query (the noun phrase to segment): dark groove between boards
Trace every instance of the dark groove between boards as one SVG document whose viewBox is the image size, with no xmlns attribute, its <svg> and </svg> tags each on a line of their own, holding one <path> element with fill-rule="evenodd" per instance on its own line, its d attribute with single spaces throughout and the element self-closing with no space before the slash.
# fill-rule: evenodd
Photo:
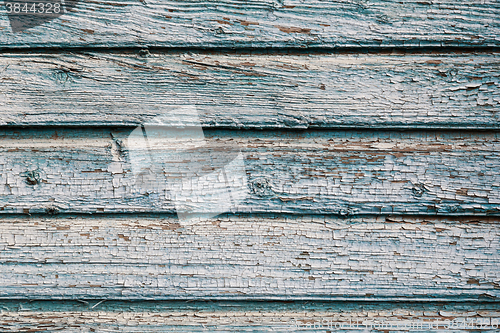
<svg viewBox="0 0 500 333">
<path fill-rule="evenodd" d="M 0 307 L 13 311 L 21 307 L 26 311 L 41 311 L 45 308 L 52 312 L 67 311 L 69 307 L 77 311 L 123 311 L 138 312 L 145 310 L 155 312 L 169 310 L 185 310 L 189 311 L 223 309 L 230 311 L 235 310 L 255 309 L 273 311 L 283 311 L 296 309 L 301 310 L 321 310 L 327 308 L 334 310 L 344 310 L 348 308 L 353 310 L 364 309 L 388 309 L 392 308 L 419 309 L 430 307 L 443 308 L 451 307 L 450 310 L 457 306 L 456 302 L 441 302 L 430 300 L 426 302 L 400 302 L 396 303 L 389 301 L 349 301 L 345 302 L 333 301 L 278 301 L 274 300 L 264 301 L 238 301 L 186 300 L 168 301 L 146 300 L 109 300 L 105 299 L 85 300 L 33 300 L 1 299 Z M 464 302 L 460 304 L 460 308 L 485 306 L 489 306 L 499 301 L 485 301 L 480 300 L 472 302 Z"/>
<path fill-rule="evenodd" d="M 351 46 L 343 47 L 316 47 L 269 47 L 265 46 L 249 47 L 166 47 L 146 45 L 142 46 L 109 47 L 103 46 L 92 46 L 38 47 L 11 47 L 0 46 L 0 54 L 10 53 L 31 54 L 67 53 L 74 52 L 126 53 L 137 53 L 146 49 L 151 52 L 156 53 L 171 53 L 169 54 L 192 52 L 207 53 L 230 54 L 295 54 L 299 55 L 316 54 L 346 54 L 353 53 L 376 54 L 389 54 L 393 53 L 410 54 L 449 53 L 489 53 L 500 52 L 500 45 L 470 46 L 427 46 L 423 47 L 413 46 L 363 46 L 355 47 Z"/>
<path fill-rule="evenodd" d="M 409 219 L 448 219 L 451 221 L 456 221 L 462 223 L 475 223 L 479 222 L 492 223 L 500 223 L 500 215 L 452 215 L 448 214 L 444 215 L 414 214 L 410 215 L 392 214 L 354 214 L 350 215 L 330 214 L 313 214 L 291 213 L 226 213 L 218 215 L 219 218 L 231 218 L 240 219 L 253 217 L 270 219 L 279 218 L 315 217 L 336 218 L 347 220 L 352 219 L 367 218 L 365 219 L 373 218 L 384 219 L 392 223 L 400 220 Z M 169 218 L 175 220 L 178 214 L 173 213 L 164 213 L 130 212 L 108 213 L 104 212 L 86 213 L 77 212 L 73 213 L 67 212 L 62 213 L 0 213 L 0 225 L 3 219 L 8 218 L 89 218 L 93 217 L 105 219 L 134 217 L 135 218 Z M 217 217 L 211 218 L 216 219 Z"/>
<path fill-rule="evenodd" d="M 392 132 L 415 133 L 429 132 L 452 133 L 476 133 L 480 134 L 487 133 L 495 133 L 500 132 L 500 121 L 498 124 L 488 127 L 478 125 L 465 127 L 454 126 L 452 125 L 447 126 L 411 125 L 407 127 L 397 126 L 378 126 L 374 127 L 366 126 L 341 126 L 321 127 L 311 126 L 304 128 L 268 126 L 264 127 L 218 126 L 209 126 L 205 125 L 201 127 L 206 134 L 212 132 L 221 131 L 234 132 L 261 133 L 270 132 L 283 134 L 287 132 L 303 133 L 312 132 L 338 132 L 340 131 L 362 133 Z M 24 125 L 18 124 L 4 124 L 0 125 L 0 132 L 2 129 L 9 130 L 62 130 L 60 131 L 78 129 L 82 131 L 124 131 L 131 130 L 143 124 L 141 122 L 124 124 L 122 123 L 117 124 L 109 123 L 83 124 L 70 123 L 68 124 L 28 124 Z M 166 129 L 170 128 L 183 129 L 184 127 L 169 127 L 155 126 Z"/>
<path fill-rule="evenodd" d="M 300 296 L 281 295 L 265 296 L 254 296 L 250 295 L 240 296 L 208 297 L 204 296 L 194 297 L 171 297 L 167 296 L 153 297 L 139 297 L 129 296 L 121 298 L 116 298 L 89 297 L 87 296 L 79 298 L 60 297 L 46 298 L 31 298 L 28 296 L 0 298 L 0 307 L 4 301 L 16 301 L 20 302 L 25 301 L 31 302 L 36 301 L 46 301 L 55 302 L 76 301 L 86 303 L 103 301 L 118 302 L 189 302 L 189 304 L 196 302 L 232 302 L 237 303 L 241 302 L 284 303 L 302 302 L 309 303 L 323 302 L 349 304 L 362 303 L 366 304 L 371 303 L 418 304 L 437 303 L 460 304 L 500 304 L 500 298 L 485 294 L 474 296 L 416 296 L 412 297 L 404 296 L 382 297 L 340 297 L 337 295 L 311 295 L 306 297 Z"/>
</svg>

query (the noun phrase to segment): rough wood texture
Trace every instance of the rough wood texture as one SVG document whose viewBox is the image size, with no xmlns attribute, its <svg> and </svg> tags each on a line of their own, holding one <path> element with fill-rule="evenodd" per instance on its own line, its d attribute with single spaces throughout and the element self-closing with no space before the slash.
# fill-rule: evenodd
<svg viewBox="0 0 500 333">
<path fill-rule="evenodd" d="M 101 47 L 152 46 L 178 47 L 310 47 L 409 46 L 413 47 L 450 45 L 454 46 L 487 45 L 499 45 L 500 29 L 499 25 L 500 7 L 497 1 L 491 0 L 472 1 L 452 0 L 425 1 L 415 0 L 396 1 L 340 0 L 321 1 L 317 0 L 286 0 L 282 1 L 266 0 L 240 1 L 234 0 L 216 1 L 178 1 L 156 0 L 141 1 L 120 0 L 96 2 L 81 1 L 72 12 L 41 26 L 16 34 L 12 33 L 6 15 L 0 16 L 0 43 L 4 49 L 9 48 L 88 46 Z"/>
<path fill-rule="evenodd" d="M 500 295 L 500 112 L 500 52 L 500 4 L 496 1 L 277 0 L 219 1 L 120 0 L 112 2 L 80 2 L 73 12 L 22 33 L 11 33 L 6 15 L 0 16 L 0 213 L 0 298 L 9 299 L 234 300 L 479 301 L 498 302 Z M 247 331 L 259 327 L 290 332 L 290 318 L 309 324 L 320 318 L 454 318 L 498 316 L 491 306 L 414 304 L 301 304 L 239 303 L 239 309 L 221 310 L 238 303 L 198 303 L 190 307 L 182 303 L 138 303 L 134 305 L 97 302 L 85 309 L 72 303 L 27 305 L 27 313 L 22 302 L 1 303 L 0 330 L 34 331 L 47 328 L 80 331 L 111 330 L 145 331 L 151 324 L 155 330 L 190 331 L 212 330 Z M 240 149 L 246 166 L 239 189 L 247 195 L 224 214 L 188 224 L 173 214 L 183 206 L 191 213 L 217 212 L 217 195 L 198 177 L 229 161 Z M 187 118 L 179 106 L 196 106 L 208 145 L 200 147 L 185 126 L 200 126 L 196 112 Z M 183 132 L 139 126 L 162 114 L 170 126 L 184 126 Z M 127 139 L 134 128 L 139 128 L 140 140 Z M 211 53 L 221 48 L 232 53 Z M 34 48 L 44 54 L 28 54 Z M 193 177 L 182 183 L 186 173 Z"/>
<path fill-rule="evenodd" d="M 399 304 L 300 302 L 287 303 L 273 302 L 141 302 L 91 301 L 86 304 L 82 302 L 34 302 L 13 301 L 0 303 L 1 312 L 0 326 L 4 332 L 34 332 L 39 331 L 90 332 L 100 331 L 127 332 L 256 332 L 325 332 L 329 331 L 342 332 L 353 332 L 354 329 L 336 329 L 334 324 L 359 325 L 355 332 L 388 332 L 387 326 L 376 326 L 383 324 L 413 325 L 418 331 L 433 332 L 437 330 L 426 329 L 426 325 L 440 323 L 442 330 L 455 332 L 470 331 L 470 328 L 481 328 L 480 332 L 495 332 L 500 322 L 500 313 L 496 304 L 461 303 L 457 304 L 440 304 L 432 303 L 420 304 L 397 303 Z M 446 330 L 446 321 L 451 321 L 450 329 Z"/>
<path fill-rule="evenodd" d="M 0 297 L 40 299 L 65 298 L 160 299 L 282 299 L 379 300 L 499 300 L 500 231 L 498 218 L 473 218 L 367 217 L 339 219 L 326 216 L 290 216 L 279 214 L 273 215 L 222 216 L 196 225 L 181 227 L 175 218 L 166 215 L 146 216 L 125 215 L 121 216 L 11 216 L 2 218 L 0 229 Z"/>
<path fill-rule="evenodd" d="M 230 143 L 240 149 L 244 158 L 247 184 L 243 186 L 247 198 L 231 207 L 231 212 L 322 213 L 343 215 L 377 214 L 500 215 L 500 149 L 499 132 L 434 132 L 350 131 L 258 131 L 206 130 L 205 135 L 208 143 L 218 148 Z M 170 164 L 174 163 L 181 170 L 190 168 L 192 163 L 207 164 L 203 158 L 194 154 L 173 162 L 172 154 L 183 151 L 191 141 L 190 137 L 176 140 L 155 137 L 155 132 L 150 132 L 150 149 L 135 150 L 132 162 L 129 140 L 130 129 L 90 128 L 86 129 L 21 129 L 3 130 L 0 134 L 0 208 L 2 213 L 46 213 L 67 212 L 84 213 L 107 212 L 174 212 L 174 198 L 181 189 L 167 185 L 163 172 L 171 172 Z M 131 163 L 147 158 L 150 154 L 158 160 L 158 180 L 151 184 L 145 183 L 131 173 Z M 183 204 L 194 212 L 210 212 L 216 204 L 209 191 L 204 198 L 209 206 L 200 208 L 188 198 L 181 199 Z M 182 190 L 196 189 L 195 183 L 184 184 Z"/>
<path fill-rule="evenodd" d="M 204 127 L 257 128 L 452 128 L 500 129 L 500 70 L 498 53 L 488 54 L 465 53 L 461 54 L 327 54 L 296 55 L 238 54 L 228 55 L 189 52 L 176 54 L 153 54 L 143 57 L 138 54 L 99 53 L 87 54 L 44 54 L 34 55 L 8 54 L 0 58 L 0 125 L 138 125 L 164 112 L 175 112 L 179 105 L 194 105 L 197 109 Z M 193 118 L 182 117 L 183 126 L 193 123 Z"/>
</svg>

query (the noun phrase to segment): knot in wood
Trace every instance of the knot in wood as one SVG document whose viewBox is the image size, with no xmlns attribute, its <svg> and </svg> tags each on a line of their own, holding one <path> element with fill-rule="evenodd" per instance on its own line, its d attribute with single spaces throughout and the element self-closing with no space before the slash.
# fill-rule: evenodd
<svg viewBox="0 0 500 333">
<path fill-rule="evenodd" d="M 218 34 L 224 34 L 226 33 L 224 29 L 221 27 L 219 27 L 215 29 L 215 33 Z"/>
<path fill-rule="evenodd" d="M 149 53 L 149 49 L 145 48 L 140 50 L 139 51 L 139 56 L 142 57 L 150 57 L 152 56 L 150 52 Z"/>
<path fill-rule="evenodd" d="M 420 184 L 416 183 L 418 184 L 413 184 L 412 192 L 415 197 L 422 197 L 426 190 L 424 185 L 422 184 Z"/>
<path fill-rule="evenodd" d="M 55 206 L 48 206 L 45 210 L 46 214 L 51 215 L 55 215 L 59 213 L 59 208 Z"/>
<path fill-rule="evenodd" d="M 352 209 L 349 207 L 344 207 L 346 208 L 341 208 L 339 211 L 339 215 L 342 217 L 346 217 L 352 215 L 353 213 Z"/>
<path fill-rule="evenodd" d="M 257 178 L 250 183 L 250 187 L 252 192 L 253 193 L 260 197 L 272 195 L 272 191 L 270 183 L 268 179 L 264 178 Z"/>
<path fill-rule="evenodd" d="M 35 185 L 39 184 L 41 180 L 39 172 L 35 170 L 31 171 L 26 172 L 26 183 L 30 185 Z"/>
</svg>

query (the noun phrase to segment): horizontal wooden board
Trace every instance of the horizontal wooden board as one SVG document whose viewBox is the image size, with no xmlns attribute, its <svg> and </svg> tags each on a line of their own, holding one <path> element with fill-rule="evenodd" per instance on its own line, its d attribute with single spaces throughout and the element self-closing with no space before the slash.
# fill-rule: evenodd
<svg viewBox="0 0 500 333">
<path fill-rule="evenodd" d="M 200 189 L 203 172 L 215 172 L 228 164 L 225 147 L 229 145 L 240 152 L 244 168 L 241 173 L 242 182 L 229 183 L 228 188 L 242 192 L 224 212 L 261 213 L 321 213 L 341 215 L 379 214 L 482 215 L 500 215 L 500 144 L 498 132 L 340 131 L 263 131 L 205 130 L 207 148 L 188 150 L 194 140 L 182 131 L 169 138 L 160 130 L 148 132 L 150 147 L 135 146 L 128 136 L 133 132 L 129 129 L 104 128 L 62 129 L 3 129 L 0 134 L 0 212 L 5 213 L 47 213 L 152 212 L 173 213 L 179 206 L 187 212 L 200 213 L 217 212 L 220 191 L 215 186 L 223 181 L 215 180 L 205 189 Z M 152 173 L 152 182 L 133 172 L 135 164 Z M 157 162 L 149 164 L 145 162 L 151 155 Z M 209 148 L 216 153 L 208 156 Z"/>
<path fill-rule="evenodd" d="M 18 33 L 13 33 L 6 14 L 0 17 L 0 44 L 4 50 L 10 48 L 90 46 L 99 47 L 147 46 L 181 47 L 322 47 L 397 46 L 412 47 L 449 45 L 453 46 L 490 45 L 498 46 L 500 41 L 500 7 L 497 1 L 491 0 L 474 1 L 450 0 L 428 1 L 413 0 L 397 1 L 380 0 L 372 1 L 322 0 L 246 1 L 228 0 L 215 2 L 211 1 L 179 1 L 157 0 L 139 1 L 123 0 L 109 1 L 98 2 L 80 1 L 71 12 L 40 26 Z"/>
<path fill-rule="evenodd" d="M 211 219 L 195 225 L 181 226 L 174 217 L 165 215 L 47 216 L 3 216 L 0 226 L 0 298 L 57 299 L 259 299 L 402 300 L 473 300 L 498 301 L 500 277 L 499 218 L 459 218 L 383 217 L 334 218 L 329 216 L 294 216 L 278 214 L 274 215 L 229 215 Z"/>
<path fill-rule="evenodd" d="M 102 53 L 26 54 L 5 54 L 0 59 L 0 125 L 113 125 L 136 126 L 164 113 L 173 113 L 181 106 L 191 105 L 197 109 L 203 127 L 246 128 L 459 128 L 500 129 L 500 74 L 499 53 L 423 54 L 314 54 L 307 55 L 279 54 L 221 54 L 188 52 L 184 53 L 154 53 L 144 57 L 139 54 Z M 180 121 L 184 126 L 197 122 L 184 114 Z"/>
<path fill-rule="evenodd" d="M 469 331 L 475 328 L 483 332 L 497 332 L 500 315 L 497 304 L 461 303 L 457 304 L 409 303 L 357 303 L 295 302 L 291 303 L 271 302 L 144 302 L 91 301 L 87 303 L 81 302 L 5 301 L 0 303 L 2 314 L 0 318 L 0 326 L 4 332 L 31 332 L 42 331 L 87 332 L 102 331 L 125 332 L 264 332 L 325 332 L 329 331 L 342 332 L 360 331 L 364 329 L 368 332 L 388 332 L 388 325 L 398 326 L 403 332 L 413 328 L 420 331 L 433 332 L 438 329 L 456 332 Z M 335 325 L 344 325 L 344 329 L 339 329 Z"/>
</svg>

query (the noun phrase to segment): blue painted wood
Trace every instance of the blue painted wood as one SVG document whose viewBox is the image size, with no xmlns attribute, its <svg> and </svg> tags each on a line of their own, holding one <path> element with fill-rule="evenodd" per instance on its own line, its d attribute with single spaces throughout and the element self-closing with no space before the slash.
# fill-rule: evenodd
<svg viewBox="0 0 500 333">
<path fill-rule="evenodd" d="M 241 152 L 244 165 L 243 178 L 238 188 L 244 194 L 225 211 L 245 213 L 276 213 L 354 215 L 363 214 L 484 215 L 500 215 L 499 132 L 423 131 L 400 132 L 392 131 L 325 130 L 321 131 L 263 131 L 205 130 L 206 143 L 216 150 L 230 144 Z M 147 133 L 150 146 L 137 145 L 130 139 L 131 129 L 100 128 L 64 129 L 13 129 L 0 131 L 0 213 L 27 213 L 66 212 L 70 213 L 129 212 L 154 212 L 173 213 L 178 205 L 196 213 L 207 213 L 217 211 L 220 203 L 217 189 L 205 190 L 196 196 L 201 175 L 187 176 L 182 173 L 196 164 L 207 167 L 207 172 L 216 172 L 218 159 L 225 166 L 224 151 L 213 157 L 215 165 L 208 164 L 203 146 L 189 155 L 182 155 L 186 148 L 193 145 L 192 137 L 183 135 L 166 137 L 169 131 L 158 130 Z M 151 171 L 154 181 L 146 182 L 133 171 L 134 164 Z M 168 182 L 171 177 L 185 179 L 186 183 Z M 156 162 L 149 164 L 144 162 L 153 155 Z"/>
<path fill-rule="evenodd" d="M 481 328 L 480 332 L 494 332 L 499 314 L 497 304 L 459 303 L 438 304 L 434 303 L 381 303 L 347 303 L 303 302 L 283 303 L 275 302 L 121 302 L 100 300 L 88 302 L 59 302 L 55 301 L 45 302 L 33 301 L 0 302 L 2 309 L 1 328 L 7 332 L 29 331 L 62 330 L 66 332 L 106 331 L 121 332 L 237 332 L 260 331 L 287 332 L 314 332 L 330 330 L 337 332 L 350 332 L 363 329 L 374 332 L 381 331 L 380 324 L 389 325 L 419 329 L 433 332 L 438 325 L 443 331 L 464 332 L 471 328 Z M 339 325 L 345 325 L 343 329 L 338 329 Z"/>
<path fill-rule="evenodd" d="M 337 218 L 327 215 L 294 215 L 278 214 L 231 214 L 205 220 L 193 225 L 183 225 L 172 214 L 94 214 L 90 216 L 66 215 L 2 216 L 0 230 L 0 298 L 47 299 L 158 299 L 295 300 L 380 301 L 498 301 L 500 294 L 498 287 L 500 258 L 500 239 L 499 218 L 464 218 L 380 216 L 351 217 Z"/>
<path fill-rule="evenodd" d="M 478 314 L 483 318 L 498 316 L 493 306 L 478 306 L 478 301 L 498 302 L 500 277 L 498 217 L 500 213 L 498 53 L 500 26 L 498 1 L 316 1 L 186 2 L 121 0 L 112 2 L 82 2 L 71 12 L 21 33 L 12 33 L 5 15 L 0 17 L 0 126 L 0 297 L 32 299 L 168 299 L 422 301 L 476 301 L 438 309 L 429 303 L 417 306 L 389 303 L 348 305 L 348 317 L 395 316 L 462 318 Z M 173 113 L 180 105 L 197 106 L 203 127 L 269 129 L 265 131 L 206 130 L 206 140 L 214 146 L 229 141 L 245 155 L 248 196 L 230 210 L 235 213 L 187 224 L 175 218 L 172 195 L 160 182 L 153 190 L 133 178 L 131 156 L 166 158 L 165 150 L 182 149 L 188 143 L 152 139 L 149 154 L 131 151 L 127 136 L 132 129 L 167 111 Z M 98 302 L 83 313 L 74 304 L 50 305 L 39 303 L 28 306 L 29 316 L 12 310 L 23 303 L 3 302 L 0 329 L 16 330 L 71 326 L 78 330 L 109 329 L 118 317 L 124 332 L 155 326 L 173 330 L 196 330 L 203 307 L 182 308 L 146 318 L 143 311 L 158 310 L 158 306 L 141 303 L 137 312 L 115 314 L 124 304 Z M 338 312 L 339 306 L 313 304 L 287 308 L 266 303 L 252 318 L 248 304 L 226 316 L 213 306 L 200 317 L 215 328 L 230 320 L 230 331 L 244 331 L 260 319 L 263 327 L 289 331 L 282 318 L 307 320 Z M 249 54 L 213 54 L 199 51 L 237 48 Z M 54 126 L 58 128 L 12 129 L 7 126 Z M 84 125 L 129 126 L 125 128 L 80 127 Z M 183 119 L 183 125 L 197 125 L 195 119 Z M 423 52 L 396 54 L 408 48 Z M 21 53 L 36 48 L 41 54 Z M 340 49 L 358 53 L 333 53 Z"/>
<path fill-rule="evenodd" d="M 255 0 L 243 2 L 231 0 L 213 2 L 209 1 L 178 1 L 156 0 L 141 1 L 120 0 L 94 2 L 80 1 L 70 12 L 42 25 L 14 34 L 9 25 L 7 14 L 0 16 L 0 49 L 44 47 L 136 47 L 149 46 L 172 47 L 223 47 L 268 48 L 297 47 L 301 48 L 320 47 L 384 47 L 499 46 L 500 27 L 499 22 L 500 6 L 496 0 L 478 1 L 447 0 L 431 1 L 410 0 L 400 1 L 378 0 L 374 1 L 316 0 L 296 0 L 274 1 Z"/>
<path fill-rule="evenodd" d="M 197 125 L 200 120 L 202 127 L 248 128 L 378 128 L 411 129 L 420 128 L 499 129 L 500 125 L 498 109 L 500 105 L 500 66 L 498 53 L 428 54 L 314 54 L 310 55 L 220 54 L 198 52 L 152 53 L 145 57 L 137 54 L 95 53 L 9 54 L 0 58 L 0 125 L 79 126 L 137 126 L 163 114 L 177 113 L 182 126 Z M 181 105 L 196 107 L 196 117 L 182 113 Z"/>
</svg>

